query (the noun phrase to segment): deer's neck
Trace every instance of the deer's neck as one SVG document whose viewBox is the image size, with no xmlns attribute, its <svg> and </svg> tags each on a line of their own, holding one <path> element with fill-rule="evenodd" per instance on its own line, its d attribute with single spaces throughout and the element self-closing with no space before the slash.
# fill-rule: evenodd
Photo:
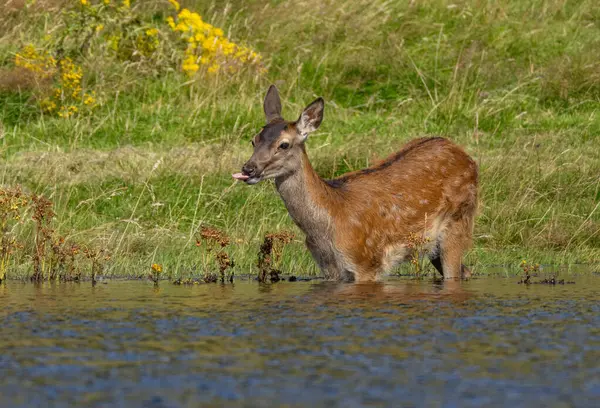
<svg viewBox="0 0 600 408">
<path fill-rule="evenodd" d="M 303 149 L 300 168 L 291 174 L 284 177 L 276 178 L 275 181 L 277 189 L 284 202 L 287 209 L 294 222 L 299 226 L 308 237 L 325 234 L 330 230 L 332 224 L 331 215 L 331 210 L 335 204 L 334 202 L 335 198 L 331 188 L 320 178 L 311 165 L 306 153 Z"/>
</svg>

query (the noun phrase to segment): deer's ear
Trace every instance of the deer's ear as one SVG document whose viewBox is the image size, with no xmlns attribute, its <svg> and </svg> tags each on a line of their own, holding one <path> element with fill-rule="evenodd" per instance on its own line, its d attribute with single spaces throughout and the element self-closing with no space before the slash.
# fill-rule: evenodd
<svg viewBox="0 0 600 408">
<path fill-rule="evenodd" d="M 271 122 L 274 118 L 275 119 L 281 118 L 281 103 L 278 91 L 275 85 L 271 85 L 268 90 L 264 100 L 264 104 L 263 105 L 267 124 Z"/>
<path fill-rule="evenodd" d="M 322 98 L 318 98 L 305 108 L 300 117 L 296 123 L 296 127 L 302 139 L 305 140 L 308 134 L 316 130 L 320 125 L 323 119 L 324 109 L 324 101 Z"/>
</svg>

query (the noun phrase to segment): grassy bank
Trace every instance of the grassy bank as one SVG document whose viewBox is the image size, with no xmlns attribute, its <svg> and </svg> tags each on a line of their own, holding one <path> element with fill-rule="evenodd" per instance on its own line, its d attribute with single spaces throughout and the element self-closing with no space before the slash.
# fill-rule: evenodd
<svg viewBox="0 0 600 408">
<path fill-rule="evenodd" d="M 262 57 L 259 64 L 234 70 L 183 72 L 183 58 L 165 19 L 178 13 L 168 1 L 131 2 L 131 6 L 94 33 L 73 31 L 61 45 L 55 37 L 66 29 L 59 10 L 84 8 L 78 1 L 38 1 L 35 5 L 14 1 L 0 16 L 0 185 L 6 188 L 20 184 L 27 193 L 41 194 L 53 203 L 55 234 L 82 247 L 106 250 L 111 258 L 103 260 L 102 273 L 115 276 L 146 275 L 155 262 L 172 276 L 189 276 L 215 267 L 213 258 L 202 245 L 196 246 L 200 226 L 209 225 L 224 231 L 232 240 L 227 249 L 238 273 L 255 273 L 257 254 L 265 233 L 287 230 L 297 233 L 283 254 L 281 269 L 296 274 L 315 274 L 317 270 L 270 182 L 251 187 L 234 183 L 230 176 L 251 155 L 250 139 L 263 124 L 262 99 L 269 83 L 277 84 L 282 95 L 284 116 L 291 119 L 318 95 L 326 99 L 325 122 L 307 144 L 316 171 L 328 178 L 362 167 L 394 151 L 411 138 L 428 134 L 444 135 L 461 144 L 478 161 L 481 171 L 481 204 L 475 232 L 475 245 L 466 262 L 477 267 L 494 264 L 518 264 L 522 259 L 551 264 L 591 263 L 600 260 L 600 58 L 600 8 L 595 1 L 539 0 L 395 1 L 233 1 L 229 2 L 185 1 L 180 5 L 198 13 L 232 41 L 257 51 Z M 15 55 L 30 43 L 52 55 L 66 52 L 82 69 L 81 92 L 94 92 L 93 109 L 80 104 L 79 112 L 66 118 L 44 110 L 39 101 L 55 80 L 41 80 L 15 66 Z M 27 208 L 21 220 L 5 231 L 20 245 L 11 254 L 8 276 L 24 276 L 32 272 L 35 227 Z M 137 32 L 147 32 L 150 26 L 158 29 L 156 50 L 144 55 L 139 49 L 119 51 Z M 101 33 L 132 15 L 136 17 L 119 29 L 128 34 L 115 46 Z"/>
</svg>

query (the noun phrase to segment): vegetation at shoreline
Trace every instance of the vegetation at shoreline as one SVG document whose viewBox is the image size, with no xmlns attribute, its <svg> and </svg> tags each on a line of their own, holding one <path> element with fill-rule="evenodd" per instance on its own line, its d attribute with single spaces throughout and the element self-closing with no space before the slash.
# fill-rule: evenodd
<svg viewBox="0 0 600 408">
<path fill-rule="evenodd" d="M 257 274 L 257 253 L 267 234 L 291 230 L 296 237 L 286 245 L 277 268 L 296 276 L 319 273 L 270 181 L 249 188 L 230 179 L 251 153 L 250 139 L 263 125 L 262 99 L 269 84 L 276 83 L 282 96 L 284 117 L 292 119 L 317 95 L 326 98 L 324 125 L 306 142 L 315 169 L 326 179 L 364 167 L 397 150 L 411 138 L 432 134 L 445 136 L 464 146 L 480 165 L 480 208 L 476 223 L 474 248 L 465 260 L 476 272 L 496 263 L 518 266 L 523 257 L 543 264 L 596 263 L 600 258 L 600 106 L 600 7 L 592 0 L 474 0 L 372 1 L 310 0 L 234 1 L 8 0 L 0 16 L 0 190 L 13 192 L 19 186 L 28 197 L 43 197 L 52 204 L 51 230 L 66 242 L 111 255 L 94 267 L 104 276 L 147 277 L 153 264 L 154 275 L 182 279 L 219 271 L 216 262 L 196 245 L 203 226 L 214 227 L 231 239 L 226 254 L 235 274 Z M 30 276 L 36 264 L 35 223 L 29 210 L 19 221 L 2 224 L 3 240 L 14 242 L 7 270 L 8 278 Z"/>
</svg>

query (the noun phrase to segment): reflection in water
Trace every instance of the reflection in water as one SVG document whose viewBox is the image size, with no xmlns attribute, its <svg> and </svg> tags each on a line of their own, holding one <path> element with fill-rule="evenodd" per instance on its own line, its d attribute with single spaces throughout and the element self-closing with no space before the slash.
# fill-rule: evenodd
<svg viewBox="0 0 600 408">
<path fill-rule="evenodd" d="M 316 294 L 322 293 L 324 297 L 333 299 L 334 301 L 345 300 L 351 301 L 360 300 L 378 301 L 395 300 L 439 300 L 443 299 L 460 302 L 466 300 L 470 293 L 465 287 L 464 283 L 459 281 L 441 281 L 437 282 L 427 282 L 421 285 L 417 284 L 407 284 L 392 284 L 384 282 L 368 282 L 351 284 L 332 282 L 324 282 L 319 285 L 312 286 L 312 292 Z"/>
<path fill-rule="evenodd" d="M 438 283 L 403 280 L 364 284 L 298 283 L 177 286 L 162 284 L 158 290 L 143 282 L 113 282 L 93 288 L 86 284 L 24 284 L 13 282 L 0 286 L 1 349 L 0 356 L 0 406 L 94 406 L 193 407 L 203 404 L 235 406 L 439 406 L 594 406 L 600 397 L 600 307 L 597 292 L 600 277 L 578 278 L 575 286 L 516 285 L 516 280 L 494 279 Z"/>
</svg>

